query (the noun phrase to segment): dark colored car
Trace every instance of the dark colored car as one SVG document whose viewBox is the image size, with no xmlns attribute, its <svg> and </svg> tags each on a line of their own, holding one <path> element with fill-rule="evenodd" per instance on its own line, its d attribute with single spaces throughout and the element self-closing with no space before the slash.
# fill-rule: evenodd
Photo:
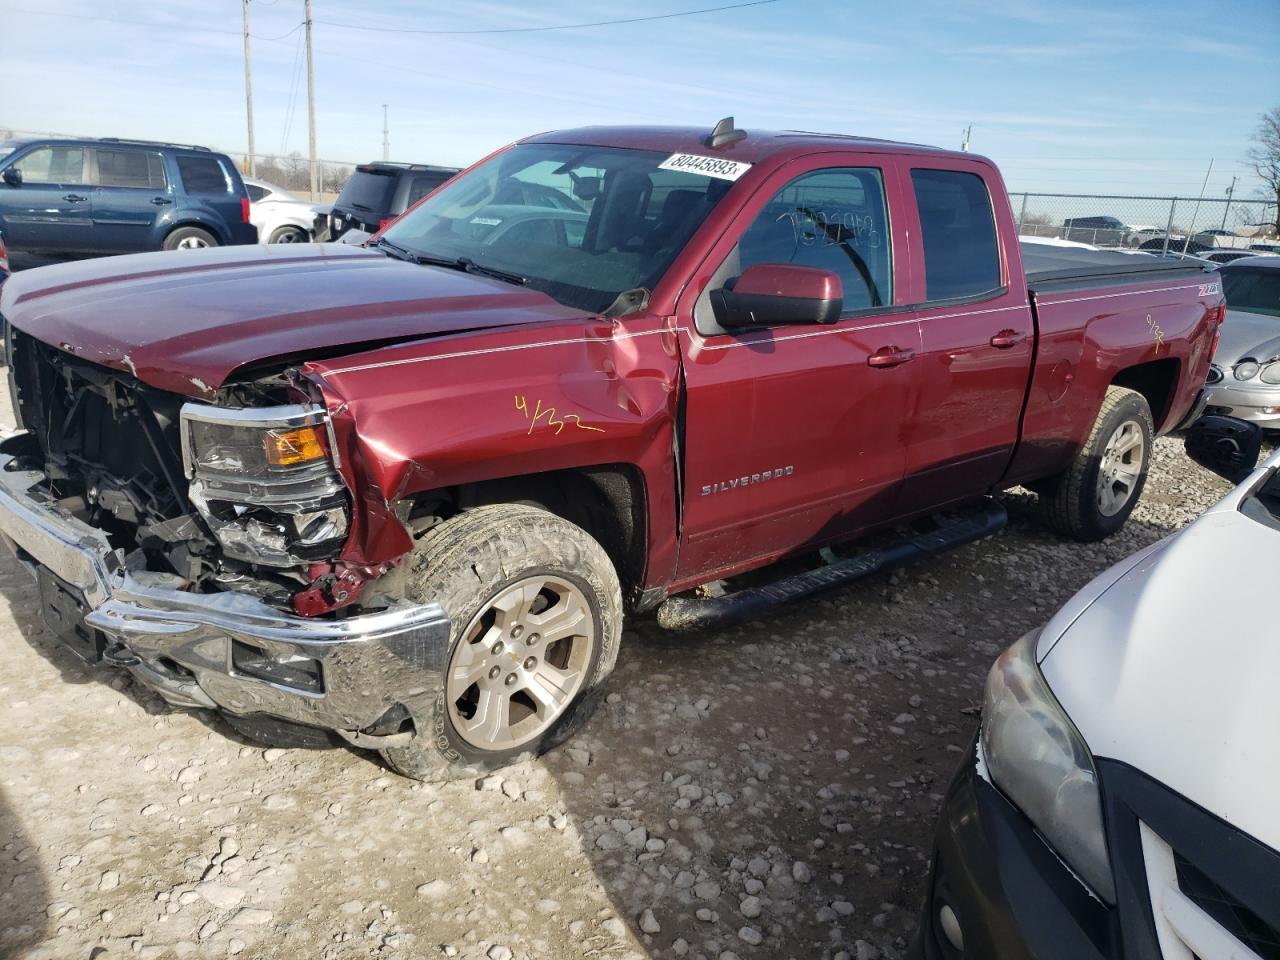
<svg viewBox="0 0 1280 960">
<path fill-rule="evenodd" d="M 107 254 L 257 243 L 257 231 L 249 221 L 249 199 L 236 166 L 228 157 L 205 148 L 158 142 L 104 138 L 100 139 L 38 139 L 6 144 L 7 153 L 0 161 L 0 225 L 12 250 L 46 253 Z"/>
<path fill-rule="evenodd" d="M 349 229 L 359 229 L 372 234 L 459 172 L 459 168 L 388 162 L 374 162 L 358 166 L 342 189 L 329 214 L 318 216 L 315 233 L 318 239 L 338 239 Z"/>
<path fill-rule="evenodd" d="M 1063 222 L 1064 230 L 1063 239 L 1106 246 L 1114 246 L 1123 243 L 1131 232 L 1128 225 L 1113 216 L 1092 216 L 1094 217 L 1066 218 Z"/>
</svg>

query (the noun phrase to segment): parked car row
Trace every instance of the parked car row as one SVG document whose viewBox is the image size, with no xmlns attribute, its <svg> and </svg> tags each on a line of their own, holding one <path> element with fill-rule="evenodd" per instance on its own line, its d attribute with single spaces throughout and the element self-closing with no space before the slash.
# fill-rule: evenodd
<svg viewBox="0 0 1280 960">
<path fill-rule="evenodd" d="M 95 139 L 35 139 L 0 143 L 0 226 L 12 248 L 26 253 L 82 256 L 262 243 L 296 243 L 339 238 L 352 227 L 373 234 L 459 171 L 455 168 L 409 164 L 375 163 L 358 166 L 332 207 L 306 202 L 273 183 L 242 177 L 230 157 L 202 147 L 150 141 L 99 138 Z"/>
</svg>

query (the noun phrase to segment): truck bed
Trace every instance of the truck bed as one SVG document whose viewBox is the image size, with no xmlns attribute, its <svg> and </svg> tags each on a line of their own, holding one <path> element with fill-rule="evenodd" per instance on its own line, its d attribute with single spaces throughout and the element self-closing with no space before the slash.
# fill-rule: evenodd
<svg viewBox="0 0 1280 960">
<path fill-rule="evenodd" d="M 1027 284 L 1032 294 L 1064 291 L 1138 282 L 1145 279 L 1169 280 L 1180 274 L 1199 275 L 1213 270 L 1194 261 L 1177 258 L 1162 258 L 1147 255 L 1020 242 L 1021 251 Z"/>
</svg>

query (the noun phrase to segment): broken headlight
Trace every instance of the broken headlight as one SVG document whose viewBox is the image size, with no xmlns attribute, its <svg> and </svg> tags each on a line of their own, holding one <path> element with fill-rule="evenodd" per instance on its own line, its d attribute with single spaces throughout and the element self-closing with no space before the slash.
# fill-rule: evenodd
<svg viewBox="0 0 1280 960">
<path fill-rule="evenodd" d="M 188 494 L 229 557 L 255 563 L 283 567 L 329 557 L 345 537 L 350 523 L 346 490 L 338 473 L 328 418 L 321 408 L 309 405 L 232 409 L 189 403 L 182 408 L 183 459 L 190 484 Z"/>
</svg>

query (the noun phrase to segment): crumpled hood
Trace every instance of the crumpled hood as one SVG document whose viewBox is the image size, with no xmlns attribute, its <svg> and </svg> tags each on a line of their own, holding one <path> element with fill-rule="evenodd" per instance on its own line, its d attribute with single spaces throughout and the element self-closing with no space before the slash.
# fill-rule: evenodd
<svg viewBox="0 0 1280 960">
<path fill-rule="evenodd" d="M 1261 363 L 1280 355 L 1280 318 L 1228 308 L 1225 319 L 1220 328 L 1220 343 L 1213 359 L 1221 366 L 1229 367 L 1244 356 L 1252 356 Z"/>
<path fill-rule="evenodd" d="M 1280 851 L 1280 763 L 1276 763 L 1280 715 L 1280 642 L 1270 604 L 1280 560 L 1280 532 L 1238 512 L 1244 488 L 1240 488 L 1178 535 L 1144 552 L 1110 586 L 1094 581 L 1104 591 L 1077 613 L 1059 640 L 1052 620 L 1037 650 L 1049 685 L 1095 755 L 1126 762 L 1275 849 Z"/>
<path fill-rule="evenodd" d="M 467 330 L 580 318 L 583 312 L 565 307 L 543 293 L 444 268 L 416 265 L 348 244 L 281 245 L 151 253 L 62 264 L 14 274 L 0 289 L 0 312 L 17 329 L 90 361 L 131 373 L 154 387 L 191 396 L 208 397 L 240 366 L 280 357 L 382 341 L 405 340 Z"/>
</svg>

